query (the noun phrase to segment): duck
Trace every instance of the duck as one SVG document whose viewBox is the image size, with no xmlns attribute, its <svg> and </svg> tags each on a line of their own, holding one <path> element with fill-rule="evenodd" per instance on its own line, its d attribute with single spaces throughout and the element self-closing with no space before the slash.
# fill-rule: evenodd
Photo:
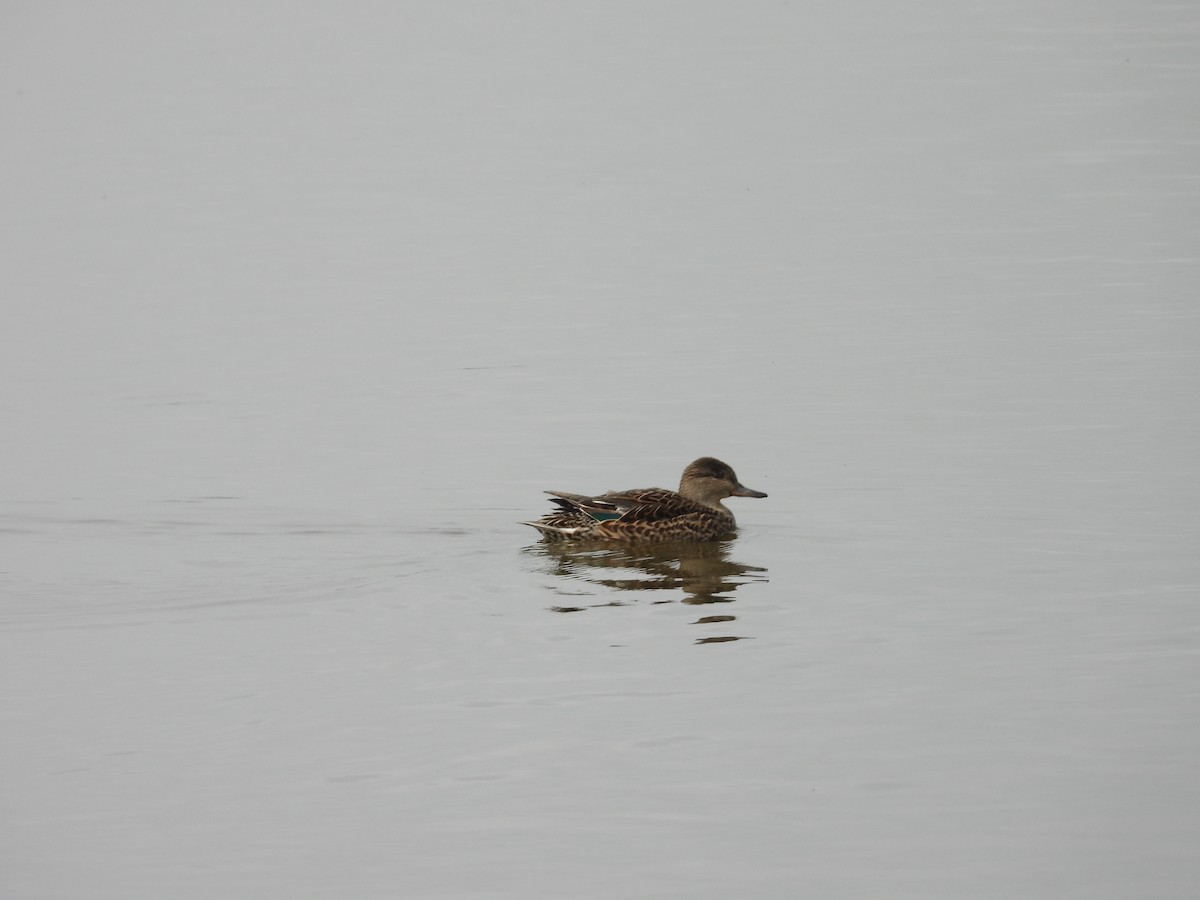
<svg viewBox="0 0 1200 900">
<path fill-rule="evenodd" d="M 678 491 L 659 488 L 631 489 L 592 496 L 548 490 L 557 509 L 537 520 L 520 522 L 538 530 L 544 541 L 697 542 L 717 540 L 731 535 L 737 529 L 734 515 L 721 501 L 729 497 L 766 498 L 766 493 L 745 487 L 728 464 L 712 457 L 702 457 L 687 465 L 682 474 Z"/>
</svg>

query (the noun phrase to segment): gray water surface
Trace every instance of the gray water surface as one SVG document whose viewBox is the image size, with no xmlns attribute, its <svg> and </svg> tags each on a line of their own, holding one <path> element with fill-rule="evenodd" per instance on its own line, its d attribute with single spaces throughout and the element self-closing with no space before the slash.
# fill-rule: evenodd
<svg viewBox="0 0 1200 900">
<path fill-rule="evenodd" d="M 0 310 L 0 707 L 3 711 L 0 893 L 12 898 L 702 898 L 1192 898 L 1200 872 L 1200 564 L 1198 374 L 1200 12 L 1175 3 L 858 5 L 675 3 L 118 4 L 12 7 L 0 38 Z M 686 462 L 715 454 L 768 499 L 730 501 L 742 527 L 736 540 L 688 550 L 548 548 L 518 522 L 548 509 L 543 491 L 674 486 Z"/>
</svg>

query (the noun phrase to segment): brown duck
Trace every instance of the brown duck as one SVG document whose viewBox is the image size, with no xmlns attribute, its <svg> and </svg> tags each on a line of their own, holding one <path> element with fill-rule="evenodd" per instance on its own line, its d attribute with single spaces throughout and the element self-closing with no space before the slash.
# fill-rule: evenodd
<svg viewBox="0 0 1200 900">
<path fill-rule="evenodd" d="M 763 498 L 768 494 L 742 486 L 730 465 L 711 457 L 703 457 L 691 463 L 683 472 L 678 492 L 660 488 L 617 491 L 595 496 L 549 491 L 558 509 L 536 521 L 521 522 L 537 529 L 546 541 L 588 540 L 642 542 L 686 541 L 712 541 L 729 535 L 737 528 L 734 516 L 720 501 L 731 496 Z"/>
</svg>

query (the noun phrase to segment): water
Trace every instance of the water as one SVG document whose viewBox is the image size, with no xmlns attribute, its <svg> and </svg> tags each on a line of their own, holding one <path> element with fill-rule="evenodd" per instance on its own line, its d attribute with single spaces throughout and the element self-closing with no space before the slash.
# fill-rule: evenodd
<svg viewBox="0 0 1200 900">
<path fill-rule="evenodd" d="M 1200 18 L 1184 4 L 859 6 L 609 4 L 591 9 L 534 3 L 322 7 L 111 4 L 62 16 L 39 6 L 9 11 L 3 41 L 0 387 L 0 641 L 6 897 L 770 897 L 1190 897 L 1196 884 L 1198 709 L 1197 155 Z M 659 553 L 544 547 L 517 521 L 543 512 L 546 488 L 577 491 L 674 484 L 688 460 L 717 455 L 769 499 L 729 501 L 743 529 L 735 542 Z"/>
</svg>

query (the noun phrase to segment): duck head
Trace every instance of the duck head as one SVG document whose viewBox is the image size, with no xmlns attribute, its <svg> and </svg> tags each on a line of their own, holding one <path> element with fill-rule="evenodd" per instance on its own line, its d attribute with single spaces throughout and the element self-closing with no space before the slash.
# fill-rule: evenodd
<svg viewBox="0 0 1200 900">
<path fill-rule="evenodd" d="M 728 464 L 711 457 L 703 457 L 691 463 L 684 471 L 681 479 L 679 493 L 688 499 L 713 507 L 722 507 L 721 500 L 730 496 L 761 498 L 767 497 L 766 493 L 748 488 L 741 484 L 732 468 Z"/>
</svg>

